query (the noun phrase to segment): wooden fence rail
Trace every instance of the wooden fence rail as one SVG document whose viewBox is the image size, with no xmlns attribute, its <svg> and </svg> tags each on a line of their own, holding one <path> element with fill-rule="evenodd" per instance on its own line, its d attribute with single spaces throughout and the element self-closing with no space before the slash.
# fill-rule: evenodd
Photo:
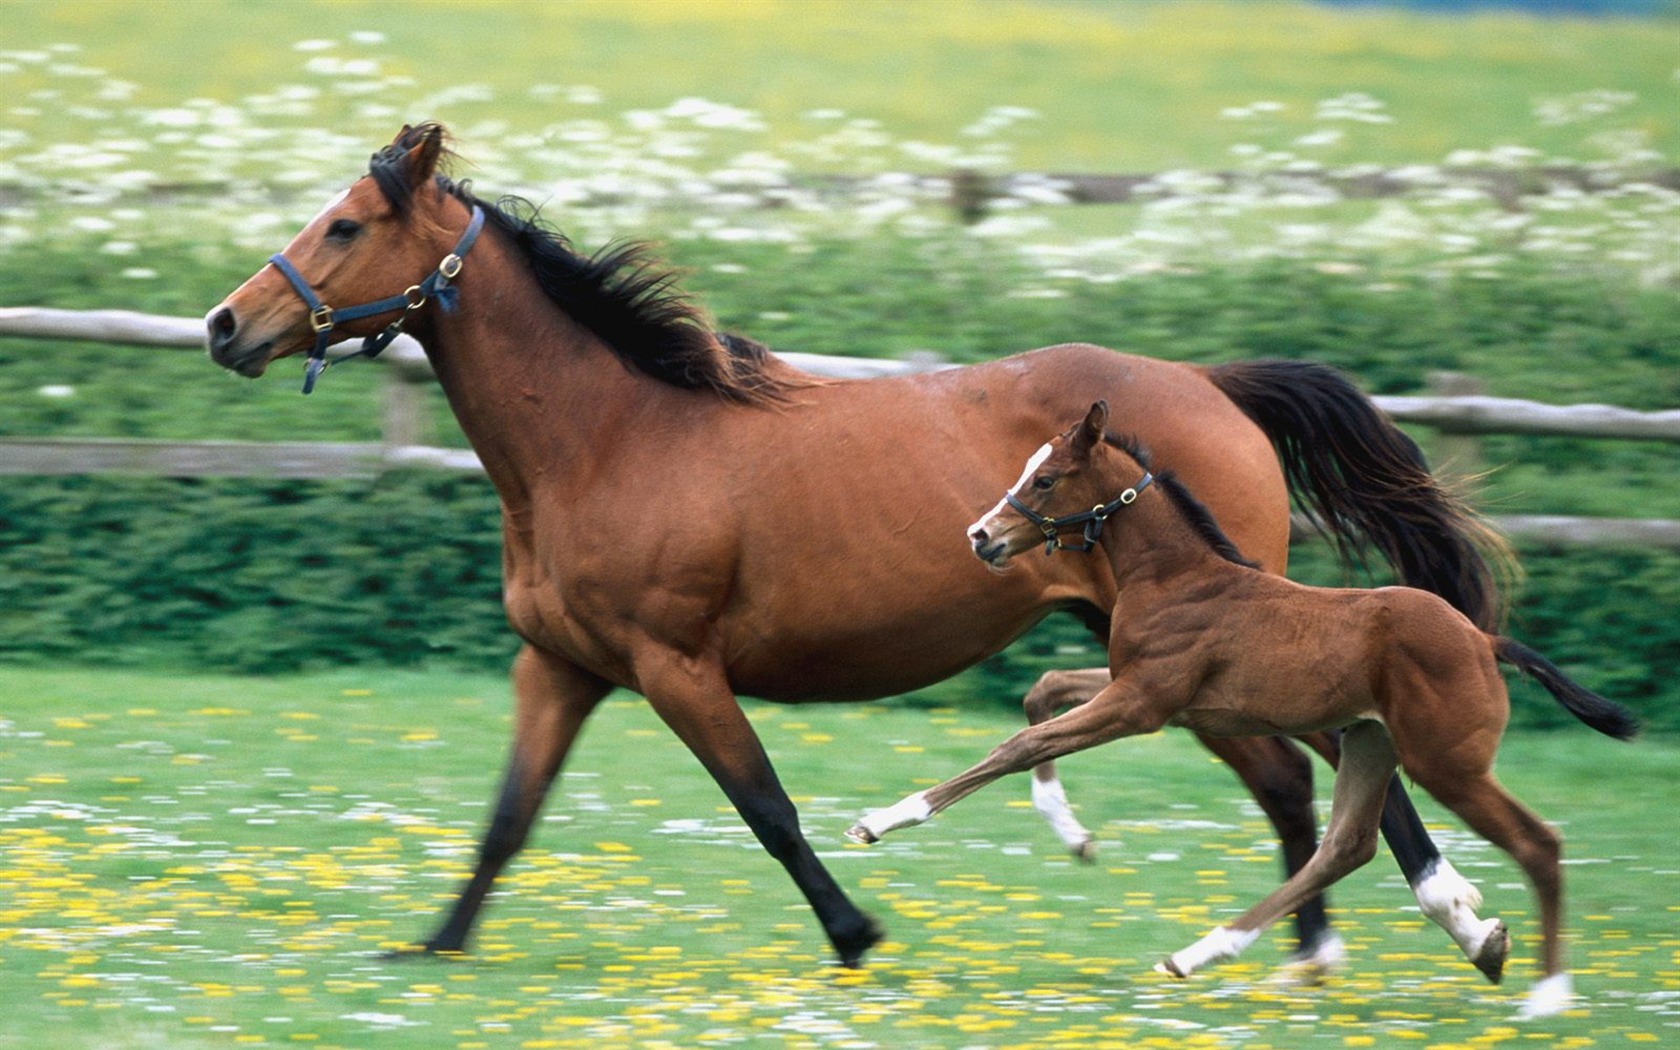
<svg viewBox="0 0 1680 1050">
<path fill-rule="evenodd" d="M 288 478 L 368 477 L 397 467 L 479 473 L 481 466 L 471 450 L 434 447 L 416 443 L 425 430 L 417 388 L 432 381 L 430 365 L 417 343 L 404 335 L 379 358 L 391 365 L 382 443 L 189 442 L 92 438 L 0 438 L 0 475 L 71 475 L 104 473 L 188 477 L 252 476 Z M 1473 395 L 1469 396 L 1376 396 L 1375 403 L 1397 421 L 1430 427 L 1449 434 L 1529 434 L 1680 443 L 1680 410 L 1645 412 L 1607 405 L 1558 405 Z M 0 309 L 0 336 L 191 349 L 203 348 L 203 322 L 194 318 L 161 317 L 117 310 L 74 311 L 14 306 Z M 1512 538 L 1559 544 L 1656 546 L 1680 549 L 1680 521 L 1519 515 L 1492 519 Z M 930 356 L 901 361 L 786 353 L 783 357 L 800 368 L 835 378 L 865 378 L 950 367 Z M 1297 536 L 1311 535 L 1310 525 L 1297 521 Z"/>
</svg>

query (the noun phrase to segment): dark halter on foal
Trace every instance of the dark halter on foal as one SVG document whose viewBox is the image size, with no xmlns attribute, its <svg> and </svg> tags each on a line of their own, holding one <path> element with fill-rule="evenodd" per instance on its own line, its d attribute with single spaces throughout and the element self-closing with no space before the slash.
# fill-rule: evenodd
<svg viewBox="0 0 1680 1050">
<path fill-rule="evenodd" d="M 311 393 L 320 374 L 329 366 L 356 357 L 375 357 L 396 338 L 409 314 L 435 297 L 446 312 L 452 311 L 458 303 L 459 291 L 449 284 L 460 272 L 465 257 L 481 232 L 485 219 L 481 207 L 474 205 L 469 223 L 455 247 L 421 283 L 409 287 L 401 294 L 361 305 L 339 309 L 324 304 L 294 266 L 279 252 L 268 259 L 286 278 L 309 309 L 309 323 L 317 338 L 309 353 L 302 393 Z M 325 355 L 335 324 L 391 312 L 402 309 L 402 315 L 378 333 L 365 337 L 360 350 L 329 360 Z"/>
<path fill-rule="evenodd" d="M 1090 510 L 1058 518 L 1048 518 L 1031 509 L 1016 497 L 1013 491 L 1006 492 L 1005 501 L 1042 531 L 1046 540 L 1044 553 L 1048 556 L 1059 549 L 1080 553 L 1090 552 L 1098 540 L 1106 520 L 1121 508 L 1132 503 L 1142 491 L 1154 481 L 1152 473 L 1146 471 L 1141 479 L 1110 502 L 1097 505 Z M 1083 525 L 1083 543 L 1077 546 L 1065 543 L 1058 537 L 1058 530 L 1078 525 Z"/>
</svg>

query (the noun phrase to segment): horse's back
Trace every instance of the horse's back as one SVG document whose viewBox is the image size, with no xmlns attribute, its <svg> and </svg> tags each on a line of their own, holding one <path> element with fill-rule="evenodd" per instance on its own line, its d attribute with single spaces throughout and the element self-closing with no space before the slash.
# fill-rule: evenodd
<svg viewBox="0 0 1680 1050">
<path fill-rule="evenodd" d="M 753 480 L 744 493 L 707 495 L 689 479 L 690 491 L 718 504 L 714 529 L 734 547 L 737 561 L 729 607 L 718 620 L 741 690 L 774 697 L 883 695 L 935 681 L 994 653 L 1056 607 L 1083 606 L 1105 619 L 1115 600 L 1112 579 L 1101 559 L 1033 559 L 1006 574 L 994 573 L 971 554 L 966 527 L 1002 494 L 1034 448 L 1084 415 L 1094 400 L 1108 399 L 1120 429 L 1136 435 L 1191 484 L 1244 551 L 1278 565 L 1287 541 L 1287 495 L 1277 463 L 1263 434 L 1193 366 L 1142 358 L 1084 344 L 1065 344 L 970 367 L 889 379 L 838 382 L 804 388 L 783 409 L 730 409 L 720 424 L 728 436 L 697 434 L 696 457 L 706 441 L 731 452 L 731 474 Z"/>
</svg>

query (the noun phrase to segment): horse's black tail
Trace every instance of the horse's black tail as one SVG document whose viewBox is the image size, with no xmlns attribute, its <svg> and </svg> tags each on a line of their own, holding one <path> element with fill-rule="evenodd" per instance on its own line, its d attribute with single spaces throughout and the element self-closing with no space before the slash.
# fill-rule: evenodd
<svg viewBox="0 0 1680 1050">
<path fill-rule="evenodd" d="M 1497 633 L 1506 613 L 1500 584 L 1515 575 L 1515 558 L 1507 542 L 1431 474 L 1418 446 L 1377 409 L 1373 402 L 1335 369 L 1311 362 L 1268 360 L 1225 364 L 1208 368 L 1208 378 L 1267 434 L 1277 451 L 1295 499 L 1314 515 L 1345 561 L 1354 562 L 1365 543 L 1377 547 L 1405 584 L 1439 594 L 1484 630 Z"/>
<path fill-rule="evenodd" d="M 1628 709 L 1589 690 L 1570 679 L 1556 666 L 1539 653 L 1507 637 L 1496 637 L 1495 654 L 1498 659 L 1513 666 L 1533 678 L 1549 691 L 1560 704 L 1588 726 L 1606 735 L 1623 740 L 1633 739 L 1639 729 L 1639 721 Z"/>
</svg>

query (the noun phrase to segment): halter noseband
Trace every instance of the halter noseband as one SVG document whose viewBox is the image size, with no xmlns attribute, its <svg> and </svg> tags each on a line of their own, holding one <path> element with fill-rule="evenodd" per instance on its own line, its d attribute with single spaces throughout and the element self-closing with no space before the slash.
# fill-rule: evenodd
<svg viewBox="0 0 1680 1050">
<path fill-rule="evenodd" d="M 331 365 L 351 358 L 376 356 L 396 338 L 409 314 L 435 297 L 446 312 L 452 311 L 458 303 L 459 291 L 451 286 L 484 225 L 484 215 L 481 207 L 475 204 L 467 227 L 453 249 L 421 283 L 409 287 L 402 294 L 352 307 L 335 309 L 323 303 L 303 277 L 282 253 L 276 253 L 268 259 L 287 279 L 309 310 L 309 323 L 317 338 L 309 353 L 302 393 L 311 393 L 320 374 Z M 378 333 L 365 337 L 360 350 L 329 360 L 326 353 L 332 331 L 337 324 L 390 312 L 402 309 L 404 313 Z"/>
<path fill-rule="evenodd" d="M 1105 521 L 1121 508 L 1134 502 L 1140 493 L 1153 482 L 1153 475 L 1147 470 L 1141 479 L 1110 502 L 1097 505 L 1090 510 L 1057 518 L 1047 518 L 1027 506 L 1011 491 L 1005 494 L 1005 501 L 1040 529 L 1045 537 L 1045 552 L 1047 556 L 1060 549 L 1080 553 L 1089 552 L 1099 540 Z M 1070 546 L 1058 537 L 1058 530 L 1077 525 L 1083 525 L 1083 544 Z"/>
</svg>

